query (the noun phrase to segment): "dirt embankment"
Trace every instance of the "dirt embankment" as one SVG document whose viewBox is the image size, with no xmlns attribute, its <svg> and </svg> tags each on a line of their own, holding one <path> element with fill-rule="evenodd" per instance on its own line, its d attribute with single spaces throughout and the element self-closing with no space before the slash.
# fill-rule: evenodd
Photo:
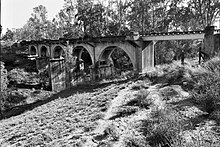
<svg viewBox="0 0 220 147">
<path fill-rule="evenodd" d="M 219 128 L 220 117 L 218 108 L 214 112 L 209 112 L 202 108 L 207 108 L 193 97 L 192 88 L 196 83 L 192 81 L 192 70 L 181 67 L 168 68 L 170 69 L 162 70 L 160 74 L 157 70 L 157 74 L 151 73 L 152 80 L 146 77 L 141 77 L 137 80 L 109 83 L 92 86 L 84 85 L 72 88 L 53 95 L 46 99 L 33 104 L 22 114 L 0 121 L 0 145 L 5 146 L 9 145 L 14 146 L 44 146 L 48 147 L 57 146 L 74 146 L 97 147 L 111 146 L 118 147 L 131 147 L 135 146 L 142 147 L 167 147 L 175 146 L 184 147 L 188 146 L 197 147 L 205 146 L 216 147 L 220 146 L 220 126 Z M 207 105 L 209 101 L 204 101 Z"/>
<path fill-rule="evenodd" d="M 80 86 L 80 87 L 66 90 L 54 95 L 49 98 L 32 105 L 31 109 L 27 109 L 25 113 L 6 119 L 0 121 L 0 146 L 6 146 L 8 145 L 15 146 L 63 146 L 67 145 L 72 146 L 81 146 L 92 134 L 97 125 L 97 121 L 103 117 L 109 106 L 110 101 L 115 98 L 120 90 L 126 87 L 127 83 L 120 83 L 116 84 L 112 83 L 114 84 L 110 84 L 91 87 Z"/>
</svg>

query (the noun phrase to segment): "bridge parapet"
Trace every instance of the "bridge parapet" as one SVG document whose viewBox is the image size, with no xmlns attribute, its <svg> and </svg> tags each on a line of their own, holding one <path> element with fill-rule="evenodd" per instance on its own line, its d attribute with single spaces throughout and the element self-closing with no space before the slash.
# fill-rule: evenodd
<svg viewBox="0 0 220 147">
<path fill-rule="evenodd" d="M 195 31 L 179 32 L 170 32 L 156 33 L 152 33 L 144 35 L 142 37 L 144 41 L 157 41 L 162 40 L 160 41 L 165 40 L 185 40 L 200 39 L 204 39 L 205 32 L 201 30 L 199 31 Z"/>
<path fill-rule="evenodd" d="M 164 32 L 160 33 L 162 32 L 158 33 L 151 33 L 143 35 L 143 37 L 146 36 L 163 36 L 167 35 L 165 36 L 179 35 L 183 35 L 187 34 L 185 35 L 190 34 L 203 34 L 204 32 L 204 30 L 201 30 L 197 31 L 192 31 L 178 32 Z"/>
</svg>

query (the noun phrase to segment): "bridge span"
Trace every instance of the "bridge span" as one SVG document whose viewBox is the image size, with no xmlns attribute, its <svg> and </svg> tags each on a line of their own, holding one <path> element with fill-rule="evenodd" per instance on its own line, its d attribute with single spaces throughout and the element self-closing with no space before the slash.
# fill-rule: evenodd
<svg viewBox="0 0 220 147">
<path fill-rule="evenodd" d="M 199 39 L 203 39 L 205 38 L 205 34 L 204 31 L 190 31 L 186 32 L 176 32 L 160 33 L 155 33 L 147 34 L 143 36 L 143 40 L 148 41 L 152 41 L 152 40 L 156 41 L 167 40 L 190 40 Z"/>
<path fill-rule="evenodd" d="M 162 33 L 153 33 L 140 36 L 120 36 L 98 37 L 94 37 L 71 39 L 67 39 L 61 38 L 58 40 L 48 40 L 34 41 L 36 40 L 27 41 L 29 53 L 29 57 L 36 59 L 37 68 L 40 74 L 46 72 L 48 77 L 49 83 L 53 91 L 59 91 L 68 87 L 71 86 L 71 83 L 77 75 L 72 73 L 77 69 L 76 65 L 78 62 L 80 66 L 81 59 L 87 60 L 89 67 L 89 71 L 87 71 L 90 75 L 90 79 L 95 79 L 98 75 L 98 77 L 102 77 L 103 73 L 105 76 L 110 76 L 114 69 L 114 65 L 111 56 L 115 48 L 119 48 L 123 50 L 128 56 L 132 64 L 134 73 L 138 74 L 146 72 L 152 70 L 154 67 L 154 46 L 157 41 L 164 40 L 179 40 L 198 39 L 203 40 L 204 44 L 204 52 L 210 55 L 214 54 L 217 48 L 219 49 L 219 43 L 217 46 L 215 43 L 216 36 L 220 36 L 220 31 L 213 28 L 215 27 L 208 27 L 202 31 L 176 32 Z M 85 51 L 88 54 L 84 54 Z"/>
</svg>

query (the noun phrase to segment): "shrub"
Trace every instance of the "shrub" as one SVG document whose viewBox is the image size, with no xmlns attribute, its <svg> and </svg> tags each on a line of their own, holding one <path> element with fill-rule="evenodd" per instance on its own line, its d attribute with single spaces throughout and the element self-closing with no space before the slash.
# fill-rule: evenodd
<svg viewBox="0 0 220 147">
<path fill-rule="evenodd" d="M 21 68 L 23 69 L 19 68 L 16 68 L 12 70 L 8 73 L 8 79 L 10 82 L 19 83 L 19 84 L 24 83 L 32 82 L 33 83 L 39 83 L 39 76 L 35 73 L 34 72 L 32 73 L 26 72 L 25 69 Z"/>
<path fill-rule="evenodd" d="M 133 85 L 132 83 L 131 89 L 134 90 L 140 90 L 142 87 L 143 86 L 142 83 L 134 83 Z"/>
<path fill-rule="evenodd" d="M 208 61 L 203 65 L 202 66 L 209 71 L 218 75 L 220 74 L 220 57 L 216 57 Z"/>
<path fill-rule="evenodd" d="M 10 81 L 12 81 L 18 83 L 24 83 L 22 82 L 26 81 L 27 73 L 23 70 L 25 69 L 16 68 L 10 71 L 8 76 Z"/>
<path fill-rule="evenodd" d="M 131 115 L 139 110 L 139 108 L 137 107 L 127 106 L 123 106 L 119 108 L 118 108 L 113 116 L 108 119 L 112 120 L 118 118 L 127 116 Z"/>
<path fill-rule="evenodd" d="M 187 121 L 186 121 L 181 117 L 181 113 L 178 113 L 178 111 L 171 108 L 159 109 L 155 108 L 151 113 L 151 117 L 147 120 L 143 120 L 141 128 L 141 130 L 146 138 L 147 141 L 150 146 L 157 147 L 201 147 L 210 146 L 219 146 L 219 139 L 218 134 L 213 133 L 213 131 L 203 127 L 202 128 L 198 128 L 195 130 L 184 130 L 186 129 L 185 124 L 189 122 Z M 187 135 L 184 135 L 185 133 L 187 134 L 187 132 L 191 132 Z M 191 139 L 190 139 L 188 135 L 190 135 Z"/>
<path fill-rule="evenodd" d="M 195 84 L 192 94 L 195 100 L 206 112 L 210 113 L 219 108 L 218 104 L 220 101 L 220 58 L 214 58 L 204 64 L 203 67 L 205 69 L 203 73 L 197 74 L 194 79 L 195 80 Z"/>
<path fill-rule="evenodd" d="M 125 104 L 127 106 L 137 106 L 141 108 L 147 108 L 152 102 L 152 100 L 147 97 L 149 94 L 150 93 L 146 90 L 143 89 L 139 91 L 137 95 L 134 99 L 132 99 Z"/>
<path fill-rule="evenodd" d="M 8 80 L 7 77 L 7 70 L 5 68 L 4 63 L 0 61 L 1 71 L 0 69 L 1 75 L 1 84 L 0 82 L 1 86 L 1 92 L 7 89 Z"/>
<path fill-rule="evenodd" d="M 27 96 L 25 94 L 18 91 L 15 91 L 9 90 L 7 95 L 7 99 L 5 105 L 5 109 L 6 111 L 18 105 L 25 104 L 26 104 L 26 100 Z"/>
<path fill-rule="evenodd" d="M 153 81 L 152 84 L 162 83 L 170 85 L 175 84 L 181 84 L 184 79 L 184 76 L 186 72 L 186 68 L 181 65 L 177 64 L 179 63 L 173 62 L 175 63 L 162 65 L 156 67 L 155 70 L 148 73 L 147 74 L 148 77 Z"/>
<path fill-rule="evenodd" d="M 1 67 L 0 73 L 1 77 L 0 86 L 0 114 L 2 114 L 2 112 L 5 108 L 5 105 L 7 97 L 7 87 L 8 83 L 7 74 L 7 70 L 5 68 L 4 63 L 0 61 L 0 67 L 1 65 L 0 69 Z"/>
<path fill-rule="evenodd" d="M 146 136 L 149 143 L 149 145 L 157 147 L 164 146 L 173 147 L 180 146 L 182 143 L 182 139 L 180 135 L 180 134 L 182 131 L 182 125 L 180 120 L 178 116 L 178 112 L 174 112 L 173 110 L 163 109 L 155 109 L 155 110 L 151 112 L 151 119 L 143 121 L 143 123 L 142 130 L 145 135 Z"/>
<path fill-rule="evenodd" d="M 197 103 L 201 105 L 203 109 L 209 113 L 210 113 L 219 107 L 217 105 L 219 101 L 220 103 L 220 77 L 215 75 L 216 74 L 210 73 L 206 73 L 208 74 L 202 74 L 204 75 L 200 77 L 197 84 L 195 86 L 192 93 L 193 93 L 194 99 L 195 99 Z"/>
<path fill-rule="evenodd" d="M 145 136 L 138 130 L 139 128 L 139 126 L 131 126 L 129 127 L 128 125 L 127 131 L 126 129 L 120 137 L 120 141 L 121 145 L 118 146 L 122 147 L 120 146 L 125 147 L 150 147 L 147 143 Z M 132 125 L 134 124 L 129 124 Z"/>
<path fill-rule="evenodd" d="M 117 141 L 119 139 L 119 135 L 116 127 L 111 123 L 105 128 L 104 132 L 105 132 L 108 136 L 112 138 L 112 140 Z"/>
</svg>

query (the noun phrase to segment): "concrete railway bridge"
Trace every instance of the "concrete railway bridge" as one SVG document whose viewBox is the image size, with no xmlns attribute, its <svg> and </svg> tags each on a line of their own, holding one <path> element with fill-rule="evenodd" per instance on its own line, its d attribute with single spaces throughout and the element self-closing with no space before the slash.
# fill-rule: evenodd
<svg viewBox="0 0 220 147">
<path fill-rule="evenodd" d="M 73 84 L 74 78 L 78 75 L 74 75 L 73 72 L 76 68 L 76 63 L 82 59 L 86 60 L 90 66 L 90 79 L 94 79 L 98 75 L 99 77 L 103 75 L 107 76 L 112 74 L 113 68 L 113 62 L 111 56 L 115 48 L 119 48 L 123 50 L 128 56 L 133 66 L 133 71 L 137 74 L 146 72 L 152 70 L 154 67 L 154 46 L 157 41 L 166 40 L 191 40 L 198 39 L 203 41 L 204 45 L 203 51 L 209 55 L 213 55 L 215 51 L 219 52 L 220 40 L 220 30 L 215 30 L 213 26 L 209 27 L 206 27 L 206 29 L 201 31 L 176 32 L 160 33 L 153 33 L 145 35 L 140 36 L 136 35 L 130 36 L 97 37 L 93 38 L 63 39 L 56 40 L 26 41 L 26 43 L 28 46 L 29 53 L 29 57 L 36 60 L 37 68 L 40 74 L 46 71 L 49 84 L 54 91 L 59 91 L 71 86 Z M 84 54 L 85 51 L 88 54 Z"/>
</svg>

